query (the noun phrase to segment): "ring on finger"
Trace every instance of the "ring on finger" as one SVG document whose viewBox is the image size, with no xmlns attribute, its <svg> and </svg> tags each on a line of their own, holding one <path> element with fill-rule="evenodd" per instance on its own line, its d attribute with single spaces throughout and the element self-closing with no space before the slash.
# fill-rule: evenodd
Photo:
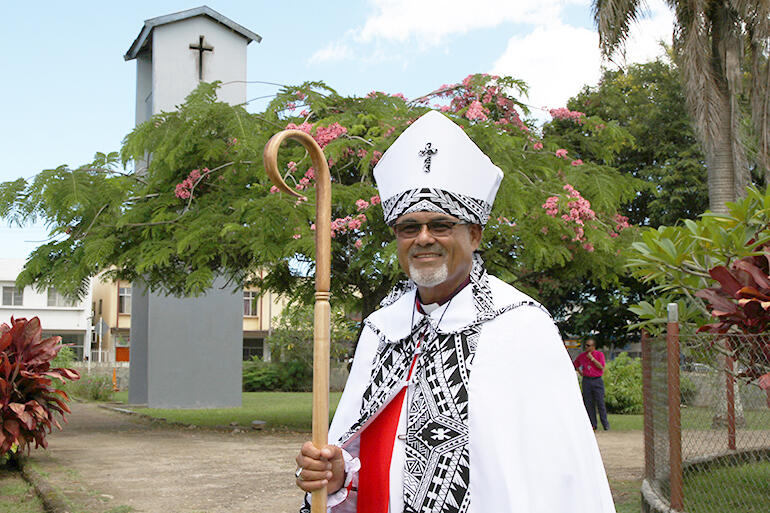
<svg viewBox="0 0 770 513">
<path fill-rule="evenodd" d="M 303 470 L 303 467 L 298 467 L 294 474 L 296 479 L 300 481 L 303 481 L 301 474 Z"/>
</svg>

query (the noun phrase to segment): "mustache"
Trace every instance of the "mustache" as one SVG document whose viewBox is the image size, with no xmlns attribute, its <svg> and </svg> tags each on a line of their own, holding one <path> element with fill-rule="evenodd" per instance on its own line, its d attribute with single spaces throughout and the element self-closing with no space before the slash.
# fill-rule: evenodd
<svg viewBox="0 0 770 513">
<path fill-rule="evenodd" d="M 419 246 L 421 247 L 414 246 L 409 249 L 408 256 L 412 257 L 419 253 L 431 252 L 436 253 L 441 256 L 444 256 L 446 253 L 443 247 L 436 243 L 434 243 L 428 246 Z"/>
</svg>

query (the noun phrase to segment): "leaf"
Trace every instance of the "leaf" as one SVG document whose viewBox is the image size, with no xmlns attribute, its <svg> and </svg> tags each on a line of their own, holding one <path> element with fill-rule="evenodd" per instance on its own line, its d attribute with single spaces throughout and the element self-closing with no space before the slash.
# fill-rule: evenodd
<svg viewBox="0 0 770 513">
<path fill-rule="evenodd" d="M 746 259 L 741 259 L 733 264 L 734 268 L 746 271 L 750 274 L 760 288 L 765 289 L 770 289 L 770 280 L 766 274 L 758 267 Z"/>
<path fill-rule="evenodd" d="M 725 266 L 717 266 L 709 270 L 711 277 L 720 283 L 724 291 L 735 298 L 737 294 L 742 287 L 742 285 Z"/>
</svg>

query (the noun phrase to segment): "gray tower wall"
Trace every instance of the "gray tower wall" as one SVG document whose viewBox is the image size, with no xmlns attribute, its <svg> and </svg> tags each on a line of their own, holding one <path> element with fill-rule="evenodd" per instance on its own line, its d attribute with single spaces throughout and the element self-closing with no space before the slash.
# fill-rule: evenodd
<svg viewBox="0 0 770 513">
<path fill-rule="evenodd" d="M 147 292 L 138 287 L 132 301 L 148 307 L 139 316 L 132 313 L 131 366 L 129 401 L 134 404 L 141 403 L 142 392 L 146 389 L 146 404 L 152 408 L 207 408 L 236 407 L 241 405 L 242 375 L 242 292 L 233 293 L 230 286 L 224 288 L 224 279 L 218 279 L 206 294 L 193 298 L 179 298 Z M 136 382 L 144 377 L 144 382 Z"/>
</svg>

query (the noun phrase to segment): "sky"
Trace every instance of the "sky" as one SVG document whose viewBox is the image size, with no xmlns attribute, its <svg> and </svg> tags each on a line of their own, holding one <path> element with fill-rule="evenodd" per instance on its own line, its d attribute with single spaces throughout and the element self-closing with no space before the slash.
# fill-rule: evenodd
<svg viewBox="0 0 770 513">
<path fill-rule="evenodd" d="M 473 73 L 508 75 L 525 81 L 530 87 L 525 101 L 539 119 L 548 119 L 543 109 L 560 107 L 586 85 L 596 85 L 603 66 L 613 68 L 626 63 L 650 61 L 662 53 L 659 41 L 671 42 L 672 15 L 662 0 L 648 0 L 646 15 L 633 27 L 624 55 L 603 63 L 600 55 L 589 0 L 352 0 L 324 2 L 308 1 L 283 2 L 210 0 L 206 3 L 175 0 L 137 0 L 126 2 L 44 0 L 40 2 L 11 2 L 3 8 L 5 21 L 0 62 L 3 78 L 0 82 L 0 182 L 32 177 L 42 170 L 65 165 L 76 167 L 91 161 L 96 152 L 119 151 L 124 136 L 134 127 L 136 63 L 122 58 L 143 27 L 144 20 L 206 5 L 264 38 L 248 46 L 248 80 L 290 85 L 320 79 L 342 94 L 362 96 L 374 90 L 414 98 Z M 47 238 L 45 225 L 11 226 L 0 218 L 0 258 L 24 258 Z M 277 86 L 255 83 L 248 85 L 249 111 L 263 111 L 267 100 L 257 98 L 276 93 Z"/>
</svg>

